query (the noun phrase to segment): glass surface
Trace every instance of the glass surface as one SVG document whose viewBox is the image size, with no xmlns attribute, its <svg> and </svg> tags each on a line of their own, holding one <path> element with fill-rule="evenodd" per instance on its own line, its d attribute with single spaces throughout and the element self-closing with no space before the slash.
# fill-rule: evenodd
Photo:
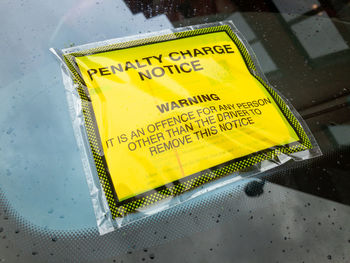
<svg viewBox="0 0 350 263">
<path fill-rule="evenodd" d="M 0 12 L 1 29 L 0 96 L 0 262 L 125 262 L 350 262 L 350 177 L 350 116 L 350 50 L 350 1 L 288 1 L 284 0 L 262 1 L 173 1 L 129 0 L 81 1 L 2 1 Z M 71 124 L 59 65 L 48 49 L 52 47 L 60 48 L 169 28 L 217 21 L 232 20 L 252 46 L 268 79 L 294 106 L 306 121 L 324 153 L 322 157 L 302 162 L 292 162 L 276 170 L 266 172 L 257 179 L 251 178 L 208 195 L 178 208 L 186 217 L 176 217 L 160 222 L 150 219 L 149 228 L 145 229 L 136 225 L 104 236 L 99 236 L 79 153 Z"/>
</svg>

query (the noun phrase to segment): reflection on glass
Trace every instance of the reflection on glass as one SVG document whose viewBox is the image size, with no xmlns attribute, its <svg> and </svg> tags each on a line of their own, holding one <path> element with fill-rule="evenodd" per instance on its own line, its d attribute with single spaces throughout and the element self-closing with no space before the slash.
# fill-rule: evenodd
<svg viewBox="0 0 350 263">
<path fill-rule="evenodd" d="M 232 14 L 225 20 L 232 20 L 236 27 L 237 27 L 247 40 L 249 42 L 253 41 L 256 39 L 256 35 L 255 34 L 251 28 L 245 20 L 240 12 L 236 12 Z"/>
<path fill-rule="evenodd" d="M 80 159 L 66 106 L 66 100 L 61 80 L 61 74 L 57 63 L 49 51 L 50 47 L 60 48 L 118 37 L 159 30 L 173 27 L 164 13 L 146 20 L 142 13 L 133 14 L 122 0 L 106 0 L 102 2 L 78 1 L 74 4 L 69 1 L 61 1 L 55 5 L 42 0 L 22 5 L 22 1 L 3 2 L 3 20 L 0 47 L 1 51 L 0 76 L 1 80 L 0 95 L 3 99 L 0 105 L 0 158 L 0 187 L 12 207 L 21 213 L 24 218 L 35 225 L 52 229 L 77 229 L 83 227 L 90 227 L 96 224 Z"/>
<path fill-rule="evenodd" d="M 322 6 L 317 0 L 298 0 L 294 1 L 284 0 L 273 0 L 274 3 L 284 19 L 288 24 L 300 43 L 307 53 L 309 57 L 313 59 L 348 49 L 348 46 L 337 29 L 334 25 Z"/>
<path fill-rule="evenodd" d="M 283 17 L 287 22 L 292 20 L 300 16 L 301 15 L 316 9 L 320 7 L 320 3 L 316 0 L 273 0 L 273 1 L 277 8 L 280 12 Z"/>
<path fill-rule="evenodd" d="M 292 30 L 308 54 L 310 58 L 315 58 L 348 49 L 348 46 L 330 19 L 327 14 L 323 13 L 322 18 L 317 16 L 313 16 L 291 26 Z M 323 18 L 324 17 L 328 18 L 328 19 Z"/>
<path fill-rule="evenodd" d="M 345 125 L 329 126 L 328 129 L 338 146 L 349 146 L 350 144 L 350 135 L 349 137 L 350 131 L 350 125 L 348 124 L 343 124 Z"/>
<path fill-rule="evenodd" d="M 277 70 L 277 66 L 276 65 L 268 53 L 251 28 L 245 20 L 241 13 L 237 12 L 236 12 L 226 18 L 228 19 L 226 20 L 232 20 L 235 25 L 238 29 L 244 36 L 251 45 L 258 59 L 264 73 L 268 73 Z"/>
</svg>

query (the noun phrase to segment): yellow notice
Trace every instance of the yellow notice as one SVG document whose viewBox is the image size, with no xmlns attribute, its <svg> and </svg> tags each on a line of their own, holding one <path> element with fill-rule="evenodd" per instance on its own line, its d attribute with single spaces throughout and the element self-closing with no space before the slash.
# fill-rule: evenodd
<svg viewBox="0 0 350 263">
<path fill-rule="evenodd" d="M 273 147 L 299 141 L 297 134 L 288 122 L 267 90 L 249 71 L 240 51 L 225 31 L 212 33 L 154 43 L 77 57 L 76 60 L 89 92 L 107 164 L 116 193 L 120 201 L 130 198 L 225 162 Z"/>
</svg>

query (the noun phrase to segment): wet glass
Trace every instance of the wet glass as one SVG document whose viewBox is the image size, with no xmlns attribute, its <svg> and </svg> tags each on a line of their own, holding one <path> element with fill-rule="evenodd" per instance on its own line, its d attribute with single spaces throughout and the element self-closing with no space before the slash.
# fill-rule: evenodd
<svg viewBox="0 0 350 263">
<path fill-rule="evenodd" d="M 275 0 L 271 1 L 184 1 L 119 0 L 115 1 L 3 1 L 1 5 L 0 120 L 0 262 L 130 262 L 315 262 L 350 262 L 350 196 L 349 192 L 350 144 L 350 50 L 350 2 L 341 0 L 327 1 L 308 0 L 300 1 Z M 190 202 L 177 210 L 181 215 L 161 221 L 150 217 L 148 228 L 133 225 L 104 236 L 99 236 L 79 153 L 74 136 L 58 63 L 49 51 L 50 47 L 61 48 L 114 38 L 171 28 L 231 19 L 253 48 L 270 83 L 290 101 L 306 121 L 324 153 L 322 157 L 304 162 L 293 162 L 255 178 L 250 178 Z"/>
</svg>

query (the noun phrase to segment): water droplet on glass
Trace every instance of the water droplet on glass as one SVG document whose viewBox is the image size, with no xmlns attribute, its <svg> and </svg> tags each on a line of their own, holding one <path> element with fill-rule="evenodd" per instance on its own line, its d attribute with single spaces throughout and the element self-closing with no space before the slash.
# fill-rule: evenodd
<svg viewBox="0 0 350 263">
<path fill-rule="evenodd" d="M 8 134 L 8 135 L 12 133 L 14 129 L 11 127 L 5 132 Z"/>
</svg>

